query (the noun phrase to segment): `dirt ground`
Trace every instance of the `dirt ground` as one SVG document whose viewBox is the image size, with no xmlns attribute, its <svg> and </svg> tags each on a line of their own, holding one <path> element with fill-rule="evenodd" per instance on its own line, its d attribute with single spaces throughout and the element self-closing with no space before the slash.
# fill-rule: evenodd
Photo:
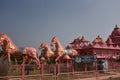
<svg viewBox="0 0 120 80">
<path fill-rule="evenodd" d="M 89 73 L 73 73 L 75 74 L 69 73 L 60 73 L 60 74 L 56 76 L 53 74 L 45 74 L 43 75 L 39 74 L 29 75 L 25 75 L 25 76 L 24 80 L 55 80 L 56 77 L 56 80 L 120 80 L 120 73 L 116 72 L 106 72 L 102 73 L 96 72 L 98 73 L 92 72 Z M 12 76 L 14 77 L 11 76 L 7 79 L 0 79 L 1 80 L 22 80 L 21 75 L 17 76 Z"/>
<path fill-rule="evenodd" d="M 112 75 L 99 76 L 95 77 L 90 77 L 92 78 L 88 77 L 90 78 L 78 79 L 73 79 L 76 80 L 120 80 L 120 73 L 114 72 L 108 72 Z"/>
</svg>

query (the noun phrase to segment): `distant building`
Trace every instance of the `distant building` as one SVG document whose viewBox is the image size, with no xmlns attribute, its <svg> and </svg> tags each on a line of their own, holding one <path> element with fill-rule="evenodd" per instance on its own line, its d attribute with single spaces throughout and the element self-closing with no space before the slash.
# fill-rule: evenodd
<svg viewBox="0 0 120 80">
<path fill-rule="evenodd" d="M 81 38 L 79 37 L 73 40 L 68 47 L 70 46 L 78 51 L 80 56 L 93 56 L 95 55 L 99 61 L 104 60 L 105 60 L 105 63 L 107 60 L 107 64 L 109 68 L 109 69 L 113 69 L 114 67 L 114 70 L 117 66 L 117 63 L 115 61 L 119 56 L 120 58 L 120 28 L 116 25 L 114 29 L 111 34 L 105 42 L 99 34 L 97 37 L 98 38 L 95 38 L 92 42 L 91 44 L 90 41 L 88 41 L 83 35 Z M 113 66 L 110 66 L 111 65 Z"/>
</svg>

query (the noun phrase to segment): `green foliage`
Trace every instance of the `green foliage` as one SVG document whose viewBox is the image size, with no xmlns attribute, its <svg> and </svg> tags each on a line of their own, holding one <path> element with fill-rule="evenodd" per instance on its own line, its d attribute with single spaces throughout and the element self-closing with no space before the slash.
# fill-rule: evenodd
<svg viewBox="0 0 120 80">
<path fill-rule="evenodd" d="M 45 55 L 46 50 L 44 48 L 43 50 L 42 48 L 40 57 L 44 57 Z"/>
<path fill-rule="evenodd" d="M 0 52 L 0 58 L 4 53 L 1 49 Z"/>
<path fill-rule="evenodd" d="M 23 55 L 24 56 L 21 52 L 17 51 L 19 52 L 15 52 L 14 55 L 11 55 L 11 62 L 12 60 L 13 64 L 17 64 L 15 63 L 20 64 L 21 64 L 23 59 Z M 4 53 L 1 49 L 0 52 L 0 58 Z"/>
<path fill-rule="evenodd" d="M 55 58 L 50 58 L 50 60 L 46 60 L 46 63 L 49 64 L 55 64 Z"/>
<path fill-rule="evenodd" d="M 23 54 L 22 53 L 18 51 L 19 52 L 15 52 L 15 55 L 11 56 L 11 61 L 12 59 L 13 64 L 21 64 L 23 59 Z"/>
<path fill-rule="evenodd" d="M 116 62 L 120 62 L 120 59 L 119 59 L 117 60 L 116 61 Z"/>
</svg>

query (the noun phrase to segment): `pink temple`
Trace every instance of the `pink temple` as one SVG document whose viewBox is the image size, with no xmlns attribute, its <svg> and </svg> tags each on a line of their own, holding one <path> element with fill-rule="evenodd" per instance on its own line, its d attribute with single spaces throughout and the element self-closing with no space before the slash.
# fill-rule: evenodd
<svg viewBox="0 0 120 80">
<path fill-rule="evenodd" d="M 88 43 L 90 42 L 88 40 L 84 38 L 84 35 L 81 39 L 80 37 L 76 39 L 74 39 L 74 41 L 70 43 L 72 47 L 73 48 L 78 50 L 80 56 L 81 55 L 85 55 L 85 54 L 84 53 L 84 52 L 88 53 L 86 55 L 93 55 L 95 54 L 93 53 L 98 53 L 97 56 L 101 58 L 108 58 L 113 57 L 113 56 L 117 58 L 119 56 L 120 56 L 119 52 L 120 46 L 120 29 L 116 24 L 116 26 L 111 34 L 105 42 L 102 38 L 102 36 L 101 38 L 99 34 L 98 37 L 94 39 L 92 43 Z M 112 54 L 109 52 L 111 52 L 113 51 L 116 53 Z M 106 52 L 106 54 L 103 53 Z"/>
<path fill-rule="evenodd" d="M 106 66 L 107 64 L 108 66 L 107 68 L 111 66 L 114 66 L 114 70 L 115 69 L 115 65 L 114 65 L 116 61 L 116 60 L 120 59 L 120 28 L 116 25 L 114 29 L 111 34 L 105 42 L 102 37 L 99 36 L 101 35 L 96 36 L 98 37 L 94 39 L 92 43 L 90 43 L 83 35 L 81 38 L 79 37 L 73 40 L 73 42 L 71 42 L 69 46 L 70 46 L 78 51 L 80 57 L 81 56 L 93 56 L 95 55 L 97 57 L 98 61 L 104 61 L 103 64 L 105 61 Z"/>
</svg>

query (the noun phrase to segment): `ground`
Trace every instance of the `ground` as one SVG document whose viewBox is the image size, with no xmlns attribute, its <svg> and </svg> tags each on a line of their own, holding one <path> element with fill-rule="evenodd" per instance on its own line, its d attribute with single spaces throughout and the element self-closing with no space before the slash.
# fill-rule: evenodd
<svg viewBox="0 0 120 80">
<path fill-rule="evenodd" d="M 68 74 L 63 73 L 58 75 L 56 79 L 57 80 L 120 80 L 120 73 L 116 72 L 108 72 L 106 73 L 96 73 L 98 74 L 92 73 L 81 73 L 69 74 L 67 73 Z M 42 75 L 38 74 L 36 75 L 27 75 L 25 76 L 25 80 L 55 80 L 55 76 L 52 74 L 45 74 L 42 78 Z M 23 80 L 20 78 L 10 78 L 12 79 L 8 79 L 11 80 Z"/>
</svg>

